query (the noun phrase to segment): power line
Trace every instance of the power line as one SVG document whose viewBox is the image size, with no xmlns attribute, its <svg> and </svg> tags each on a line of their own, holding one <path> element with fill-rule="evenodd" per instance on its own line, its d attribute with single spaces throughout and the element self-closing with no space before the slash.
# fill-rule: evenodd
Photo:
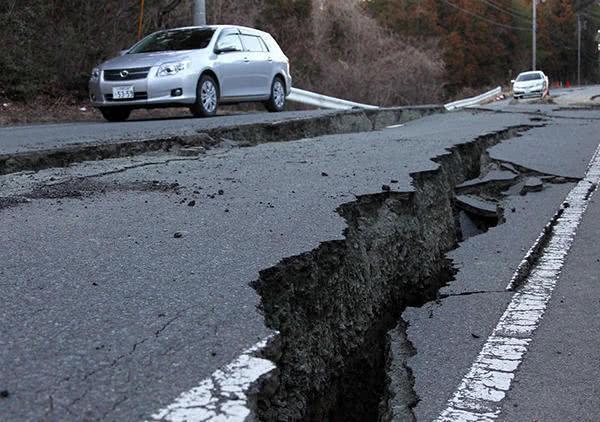
<svg viewBox="0 0 600 422">
<path fill-rule="evenodd" d="M 528 18 L 531 18 L 530 14 L 529 14 L 526 12 L 521 12 L 519 8 L 519 12 L 515 9 L 511 7 L 510 6 L 510 10 L 514 13 L 520 16 Z M 503 7 L 505 6 L 500 3 L 500 5 L 497 1 L 499 0 L 486 0 L 488 1 L 491 3 L 492 3 L 499 7 Z M 543 2 L 547 0 L 545 0 L 535 0 L 538 2 Z"/>
<path fill-rule="evenodd" d="M 600 15 L 597 14 L 592 12 L 581 12 L 581 15 L 587 17 L 591 19 L 595 19 L 600 20 Z"/>
<path fill-rule="evenodd" d="M 507 29 L 510 29 L 522 31 L 531 32 L 531 28 L 514 26 L 500 23 L 486 17 L 477 14 L 462 8 L 459 6 L 447 0 L 442 0 L 443 2 L 456 9 L 464 13 L 477 18 L 493 25 Z"/>
<path fill-rule="evenodd" d="M 507 10 L 492 2 L 493 1 L 485 0 L 478 0 L 501 12 L 509 15 L 513 17 L 521 19 L 526 20 L 531 23 L 531 17 L 514 11 Z"/>
</svg>

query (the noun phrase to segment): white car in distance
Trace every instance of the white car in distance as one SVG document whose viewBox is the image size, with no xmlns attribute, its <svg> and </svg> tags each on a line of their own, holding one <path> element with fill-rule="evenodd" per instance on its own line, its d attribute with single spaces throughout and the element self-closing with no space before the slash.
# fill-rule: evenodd
<svg viewBox="0 0 600 422">
<path fill-rule="evenodd" d="M 516 79 L 511 81 L 512 85 L 513 97 L 516 99 L 527 97 L 537 97 L 535 96 L 543 97 L 549 93 L 549 78 L 541 71 L 527 71 L 519 74 Z"/>
</svg>

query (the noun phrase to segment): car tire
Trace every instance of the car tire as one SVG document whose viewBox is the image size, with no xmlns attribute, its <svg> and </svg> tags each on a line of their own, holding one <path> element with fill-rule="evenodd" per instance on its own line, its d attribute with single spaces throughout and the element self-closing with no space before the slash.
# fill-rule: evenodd
<svg viewBox="0 0 600 422">
<path fill-rule="evenodd" d="M 214 78 L 208 75 L 203 75 L 198 82 L 197 88 L 196 101 L 190 110 L 195 117 L 211 117 L 216 115 L 218 107 L 219 97 L 219 91 L 218 86 Z"/>
<path fill-rule="evenodd" d="M 285 83 L 282 77 L 276 76 L 272 82 L 271 91 L 271 95 L 268 101 L 264 103 L 266 108 L 270 112 L 280 112 L 284 110 L 286 102 L 286 90 Z"/>
<path fill-rule="evenodd" d="M 131 113 L 131 109 L 127 107 L 103 107 L 99 109 L 101 113 L 106 120 L 110 122 L 121 122 L 126 121 L 129 117 Z"/>
</svg>

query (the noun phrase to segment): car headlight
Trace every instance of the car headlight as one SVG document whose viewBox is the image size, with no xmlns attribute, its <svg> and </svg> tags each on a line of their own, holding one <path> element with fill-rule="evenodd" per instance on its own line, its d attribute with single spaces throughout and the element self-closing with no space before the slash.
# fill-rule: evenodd
<svg viewBox="0 0 600 422">
<path fill-rule="evenodd" d="M 99 80 L 101 71 L 100 70 L 99 68 L 94 68 L 91 73 L 90 81 L 92 82 L 96 82 Z"/>
<path fill-rule="evenodd" d="M 174 75 L 186 69 L 190 66 L 190 61 L 181 61 L 183 62 L 165 63 L 160 66 L 157 72 L 158 77 Z"/>
</svg>

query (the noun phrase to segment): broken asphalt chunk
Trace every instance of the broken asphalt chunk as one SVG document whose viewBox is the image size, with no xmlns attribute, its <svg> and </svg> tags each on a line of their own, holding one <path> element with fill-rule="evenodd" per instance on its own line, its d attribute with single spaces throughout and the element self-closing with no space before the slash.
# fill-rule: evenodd
<svg viewBox="0 0 600 422">
<path fill-rule="evenodd" d="M 527 194 L 529 192 L 538 192 L 543 190 L 543 183 L 540 178 L 534 177 L 529 177 L 522 188 L 520 194 L 523 195 Z"/>
<path fill-rule="evenodd" d="M 502 170 L 493 170 L 488 173 L 482 177 L 476 179 L 468 180 L 456 187 L 460 189 L 477 186 L 489 183 L 508 183 L 513 181 L 517 178 L 517 174 L 510 171 Z"/>
<path fill-rule="evenodd" d="M 456 197 L 456 205 L 461 209 L 468 213 L 476 215 L 485 218 L 489 218 L 496 219 L 500 217 L 501 213 L 496 203 L 484 200 L 473 196 L 465 195 L 460 195 Z"/>
</svg>

